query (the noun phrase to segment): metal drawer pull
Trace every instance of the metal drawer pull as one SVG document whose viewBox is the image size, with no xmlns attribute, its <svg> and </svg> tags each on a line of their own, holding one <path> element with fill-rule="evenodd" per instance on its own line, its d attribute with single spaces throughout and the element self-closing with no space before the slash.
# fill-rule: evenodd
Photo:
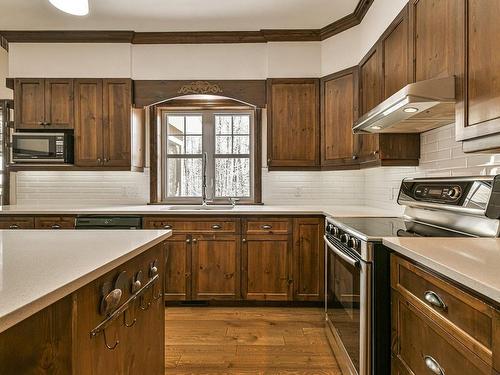
<svg viewBox="0 0 500 375">
<path fill-rule="evenodd" d="M 265 230 L 267 230 L 272 229 L 272 225 L 264 224 L 266 225 L 262 225 L 261 228 Z"/>
<path fill-rule="evenodd" d="M 171 229 L 174 227 L 172 225 L 168 224 L 167 224 L 162 228 L 167 229 Z"/>
<path fill-rule="evenodd" d="M 424 294 L 424 299 L 431 305 L 437 308 L 442 310 L 446 310 L 447 309 L 447 305 L 445 303 L 439 295 L 432 291 L 426 291 Z"/>
<path fill-rule="evenodd" d="M 441 366 L 439 364 L 433 357 L 427 355 L 423 357 L 425 358 L 424 359 L 426 367 L 434 374 L 439 375 L 445 375 L 445 373 Z"/>
<path fill-rule="evenodd" d="M 53 229 L 60 229 L 61 227 L 62 226 L 58 224 L 54 224 L 50 227 Z"/>
<path fill-rule="evenodd" d="M 217 230 L 222 228 L 222 226 L 218 224 L 213 224 L 212 226 L 212 230 L 213 229 Z"/>
<path fill-rule="evenodd" d="M 19 225 L 15 224 L 11 224 L 9 227 L 9 229 L 19 229 Z"/>
</svg>

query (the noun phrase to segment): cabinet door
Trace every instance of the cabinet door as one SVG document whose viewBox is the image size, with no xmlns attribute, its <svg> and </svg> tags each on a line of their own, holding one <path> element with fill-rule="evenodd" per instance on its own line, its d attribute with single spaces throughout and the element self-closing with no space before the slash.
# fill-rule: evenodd
<svg viewBox="0 0 500 375">
<path fill-rule="evenodd" d="M 383 91 L 382 100 L 386 99 L 404 87 L 410 82 L 409 55 L 409 33 L 408 10 L 408 6 L 406 6 L 393 22 L 381 38 L 380 45 L 382 52 L 382 67 L 383 71 L 382 90 Z"/>
<path fill-rule="evenodd" d="M 75 81 L 75 164 L 79 166 L 101 166 L 103 158 L 102 97 L 102 80 L 98 79 L 79 79 Z"/>
<path fill-rule="evenodd" d="M 193 235 L 192 242 L 192 271 L 193 275 L 192 296 L 193 300 L 209 300 L 213 299 L 222 300 L 233 300 L 240 299 L 240 245 L 239 236 L 231 235 Z"/>
<path fill-rule="evenodd" d="M 462 25 L 464 17 L 463 0 L 414 0 L 411 4 L 410 17 L 413 24 L 412 31 L 414 70 L 414 81 L 420 81 L 435 78 L 447 77 L 456 74 L 461 74 L 461 70 L 463 55 Z M 486 2 L 489 8 L 492 2 Z M 489 34 L 481 34 L 483 38 Z"/>
<path fill-rule="evenodd" d="M 323 167 L 339 167 L 353 165 L 358 165 L 354 157 L 354 136 L 352 130 L 354 119 L 357 118 L 357 103 L 358 99 L 357 84 L 357 68 L 351 68 L 322 79 L 321 85 L 322 103 L 322 159 L 321 163 Z"/>
<path fill-rule="evenodd" d="M 500 3 L 496 1 L 478 1 L 468 0 L 467 5 L 467 26 L 465 34 L 466 42 L 466 53 L 465 88 L 464 101 L 457 102 L 457 140 L 471 139 L 488 135 L 497 134 L 497 136 L 488 138 L 473 147 L 470 151 L 481 151 L 491 149 L 500 149 L 500 94 L 500 52 L 498 46 L 500 42 Z M 466 145 L 464 143 L 464 149 L 468 151 Z"/>
<path fill-rule="evenodd" d="M 250 235 L 243 239 L 242 254 L 242 291 L 244 299 L 249 300 L 284 301 L 292 299 L 291 259 L 291 240 L 289 235 Z"/>
<path fill-rule="evenodd" d="M 72 129 L 74 125 L 74 113 L 73 90 L 73 79 L 45 79 L 45 123 L 49 128 L 60 129 Z"/>
<path fill-rule="evenodd" d="M 103 106 L 104 162 L 104 166 L 113 167 L 127 167 L 131 165 L 131 107 L 132 103 L 131 92 L 131 80 L 127 79 L 103 79 Z"/>
<path fill-rule="evenodd" d="M 267 88 L 268 102 L 268 164 L 270 168 L 276 167 L 299 168 L 318 168 L 320 163 L 319 126 L 319 79 L 269 79 Z"/>
<path fill-rule="evenodd" d="M 49 216 L 47 217 L 35 217 L 35 229 L 75 229 L 75 216 Z"/>
<path fill-rule="evenodd" d="M 44 81 L 43 79 L 15 79 L 15 125 L 17 129 L 43 129 L 43 125 L 45 120 L 44 111 L 45 96 Z"/>
<path fill-rule="evenodd" d="M 189 236 L 185 235 L 174 235 L 165 242 L 167 242 L 165 254 L 166 265 L 165 272 L 164 295 L 164 299 L 168 301 L 191 300 L 191 240 Z"/>
<path fill-rule="evenodd" d="M 299 218 L 294 220 L 294 232 L 293 237 L 294 245 L 293 258 L 294 268 L 293 272 L 294 292 L 294 300 L 317 301 L 322 301 L 324 298 L 324 243 L 322 237 L 324 233 L 324 218 Z"/>
</svg>

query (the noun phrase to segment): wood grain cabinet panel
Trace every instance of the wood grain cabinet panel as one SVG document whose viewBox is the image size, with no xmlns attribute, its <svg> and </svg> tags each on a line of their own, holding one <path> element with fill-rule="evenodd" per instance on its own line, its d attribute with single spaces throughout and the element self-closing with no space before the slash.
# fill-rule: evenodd
<svg viewBox="0 0 500 375">
<path fill-rule="evenodd" d="M 45 121 L 47 128 L 62 129 L 73 129 L 74 125 L 74 79 L 45 79 Z"/>
<path fill-rule="evenodd" d="M 42 129 L 45 118 L 45 88 L 43 79 L 15 79 L 15 127 L 18 129 Z"/>
<path fill-rule="evenodd" d="M 269 168 L 280 167 L 295 169 L 319 168 L 320 162 L 320 141 L 319 102 L 319 79 L 269 79 L 267 83 L 268 107 L 268 164 Z"/>
<path fill-rule="evenodd" d="M 47 217 L 35 217 L 35 229 L 75 229 L 75 216 L 49 216 Z"/>
<path fill-rule="evenodd" d="M 102 80 L 98 79 L 77 79 L 75 82 L 75 164 L 79 166 L 85 166 L 98 167 L 102 165 L 103 153 L 103 140 L 102 136 L 103 132 L 102 101 Z"/>
<path fill-rule="evenodd" d="M 34 227 L 34 218 L 32 217 L 26 217 L 20 216 L 22 217 L 0 217 L 0 229 L 33 229 Z"/>
<path fill-rule="evenodd" d="M 321 163 L 322 167 L 344 168 L 355 167 L 359 165 L 354 155 L 354 138 L 359 136 L 353 136 L 352 128 L 354 121 L 357 117 L 358 101 L 358 81 L 357 77 L 358 71 L 357 66 L 325 77 L 321 80 L 322 126 L 322 148 Z"/>
<path fill-rule="evenodd" d="M 294 220 L 294 228 L 293 239 L 294 243 L 293 254 L 293 272 L 294 300 L 315 301 L 322 301 L 324 298 L 324 248 L 323 243 L 324 225 L 324 218 L 298 218 Z"/>
<path fill-rule="evenodd" d="M 103 79 L 103 86 L 103 160 L 104 166 L 111 167 L 129 167 L 131 164 L 131 116 L 132 96 L 131 89 L 132 87 L 130 79 Z"/>
<path fill-rule="evenodd" d="M 282 301 L 292 300 L 293 296 L 292 289 L 292 279 L 291 260 L 292 256 L 291 247 L 291 239 L 289 235 L 250 235 L 243 238 L 242 242 L 242 291 L 244 299 L 249 300 Z"/>
<path fill-rule="evenodd" d="M 180 234 L 171 236 L 166 242 L 165 257 L 165 272 L 164 295 L 165 301 L 182 301 L 191 299 L 191 282 L 192 278 L 191 261 L 191 236 Z"/>
<path fill-rule="evenodd" d="M 233 234 L 240 232 L 239 227 L 240 223 L 239 219 L 230 218 L 212 217 L 203 218 L 197 217 L 190 218 L 162 217 L 145 217 L 143 220 L 143 224 L 144 228 L 153 229 L 169 229 L 173 230 L 174 234 L 187 233 L 187 234 L 202 233 L 210 233 Z"/>
<path fill-rule="evenodd" d="M 239 236 L 229 235 L 194 235 L 192 239 L 192 298 L 195 300 L 209 300 L 213 299 L 222 300 L 230 299 L 231 300 L 240 299 L 240 240 Z"/>
<path fill-rule="evenodd" d="M 291 233 L 293 223 L 287 218 L 275 218 L 271 217 L 267 218 L 263 217 L 255 217 L 250 218 L 246 218 L 243 223 L 243 232 L 245 235 L 260 234 L 286 234 Z"/>
<path fill-rule="evenodd" d="M 498 47 L 500 40 L 500 24 L 498 20 L 500 16 L 500 3 L 495 1 L 466 0 L 465 43 L 465 80 L 463 99 L 456 104 L 456 130 L 457 140 L 465 140 L 463 149 L 467 152 L 477 151 L 498 152 L 500 148 L 500 53 Z"/>
</svg>

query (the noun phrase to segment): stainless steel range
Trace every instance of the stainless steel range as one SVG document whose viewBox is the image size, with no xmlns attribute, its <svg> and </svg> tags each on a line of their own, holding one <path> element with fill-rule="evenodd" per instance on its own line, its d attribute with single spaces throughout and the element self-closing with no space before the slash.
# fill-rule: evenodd
<svg viewBox="0 0 500 375">
<path fill-rule="evenodd" d="M 403 179 L 397 203 L 406 207 L 402 217 L 359 217 L 327 218 L 325 237 L 325 302 L 327 334 L 345 374 L 368 375 L 385 375 L 390 373 L 390 311 L 389 250 L 382 245 L 382 237 L 413 236 L 442 237 L 498 237 L 500 228 L 500 176 L 482 176 L 484 177 Z"/>
</svg>

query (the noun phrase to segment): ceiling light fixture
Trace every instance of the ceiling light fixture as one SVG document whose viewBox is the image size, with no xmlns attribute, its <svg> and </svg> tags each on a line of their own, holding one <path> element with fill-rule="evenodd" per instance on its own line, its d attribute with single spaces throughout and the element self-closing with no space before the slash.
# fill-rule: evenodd
<svg viewBox="0 0 500 375">
<path fill-rule="evenodd" d="M 48 0 L 53 6 L 66 13 L 78 16 L 86 16 L 89 12 L 89 4 L 88 0 Z"/>
<path fill-rule="evenodd" d="M 407 113 L 413 113 L 418 112 L 419 109 L 414 107 L 408 107 L 403 110 L 403 111 Z"/>
</svg>

